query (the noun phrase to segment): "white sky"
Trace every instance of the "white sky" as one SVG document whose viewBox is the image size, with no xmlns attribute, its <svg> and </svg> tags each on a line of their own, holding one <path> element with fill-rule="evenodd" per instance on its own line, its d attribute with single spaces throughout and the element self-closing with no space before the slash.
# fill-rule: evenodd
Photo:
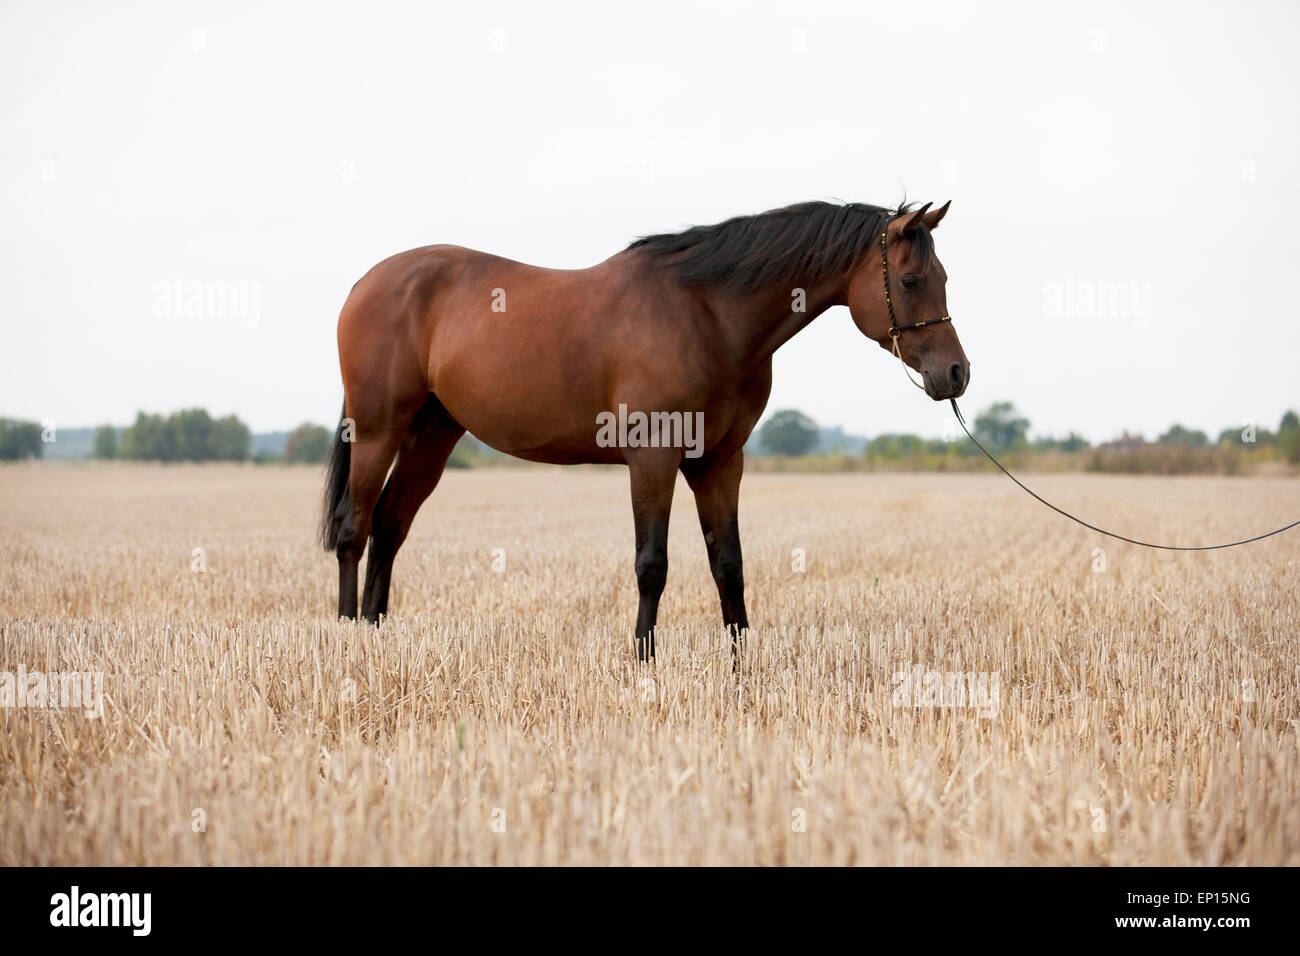
<svg viewBox="0 0 1300 956">
<path fill-rule="evenodd" d="M 935 240 L 950 277 L 948 302 L 974 370 L 965 411 L 1012 399 L 1041 434 L 1078 430 L 1097 441 L 1127 428 L 1153 436 L 1174 421 L 1215 432 L 1251 418 L 1272 429 L 1286 407 L 1299 407 L 1300 324 L 1291 290 L 1296 252 L 1300 11 L 1285 4 L 1096 3 L 1050 4 L 781 3 L 401 4 L 141 3 L 115 13 L 99 3 L 5 3 L 0 10 L 0 415 L 53 420 L 61 427 L 132 420 L 137 409 L 234 411 L 258 431 L 336 420 L 341 394 L 334 335 L 338 310 L 353 282 L 378 259 L 411 246 L 448 241 L 543 265 L 578 268 L 608 257 L 633 237 L 805 200 L 841 198 L 889 205 L 901 197 L 954 203 Z M 792 406 L 861 434 L 905 430 L 940 435 L 951 413 L 914 390 L 885 352 L 861 338 L 843 309 L 830 311 L 778 353 L 771 410 Z M 241 282 L 260 296 L 259 321 L 155 315 L 157 284 Z M 1097 290 L 1136 289 L 1137 316 L 1089 315 L 1086 295 Z"/>
</svg>

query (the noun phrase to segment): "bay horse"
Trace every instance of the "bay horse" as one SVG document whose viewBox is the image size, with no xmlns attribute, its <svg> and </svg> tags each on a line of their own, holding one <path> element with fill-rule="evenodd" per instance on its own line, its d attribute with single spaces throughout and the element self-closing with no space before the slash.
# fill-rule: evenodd
<svg viewBox="0 0 1300 956">
<path fill-rule="evenodd" d="M 969 363 L 946 312 L 946 272 L 935 254 L 931 234 L 949 208 L 810 202 L 673 233 L 644 236 L 598 265 L 573 271 L 542 268 L 452 245 L 431 245 L 396 255 L 377 264 L 356 283 L 340 312 L 338 342 L 345 400 L 330 458 L 320 533 L 325 549 L 338 555 L 340 618 L 357 618 L 359 560 L 370 541 L 361 615 L 374 624 L 386 615 L 393 562 L 421 505 L 435 488 L 456 443 L 466 431 L 501 452 L 537 463 L 622 463 L 629 467 L 639 605 L 635 628 L 638 659 L 653 658 L 657 609 L 666 578 L 668 518 L 678 470 L 692 491 L 734 656 L 747 624 L 737 512 L 745 444 L 770 397 L 773 352 L 829 307 L 846 304 L 858 329 L 920 374 L 925 392 L 936 401 L 961 396 L 969 382 Z M 687 448 L 685 431 L 694 421 L 701 426 Z"/>
</svg>

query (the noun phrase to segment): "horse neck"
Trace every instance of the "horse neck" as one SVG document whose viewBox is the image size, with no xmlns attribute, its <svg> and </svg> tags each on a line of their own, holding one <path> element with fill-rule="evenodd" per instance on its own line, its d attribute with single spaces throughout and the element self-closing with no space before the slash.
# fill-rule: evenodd
<svg viewBox="0 0 1300 956">
<path fill-rule="evenodd" d="M 848 280 L 848 276 L 827 278 L 811 286 L 774 287 L 740 294 L 724 293 L 713 295 L 712 310 L 723 320 L 732 342 L 733 352 L 751 367 L 769 361 L 776 350 L 832 306 L 846 304 Z M 799 305 L 803 306 L 803 311 L 796 311 Z"/>
</svg>

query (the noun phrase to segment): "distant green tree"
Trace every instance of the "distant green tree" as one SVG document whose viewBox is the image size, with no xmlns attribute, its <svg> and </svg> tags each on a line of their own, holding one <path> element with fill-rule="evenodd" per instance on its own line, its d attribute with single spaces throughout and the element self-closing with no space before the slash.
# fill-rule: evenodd
<svg viewBox="0 0 1300 956">
<path fill-rule="evenodd" d="M 125 428 L 119 453 L 122 458 L 133 460 L 175 460 L 175 441 L 174 430 L 169 430 L 166 420 L 161 415 L 149 414 L 141 411 L 133 424 Z"/>
<path fill-rule="evenodd" d="M 303 423 L 290 434 L 286 442 L 284 456 L 287 461 L 295 463 L 317 463 L 324 462 L 330 452 L 332 431 L 321 425 L 310 423 Z"/>
<path fill-rule="evenodd" d="M 1295 412 L 1289 410 L 1284 415 L 1278 428 L 1277 443 L 1287 461 L 1294 464 L 1300 462 L 1300 419 Z"/>
<path fill-rule="evenodd" d="M 39 458 L 43 456 L 44 444 L 41 440 L 42 430 L 40 425 L 34 422 L 0 418 L 0 460 L 18 460 L 32 457 Z"/>
<path fill-rule="evenodd" d="M 147 433 L 151 428 L 151 421 L 154 416 L 148 416 L 142 411 L 137 413 L 135 421 L 124 429 L 118 452 L 120 458 L 131 460 L 142 460 L 147 458 L 151 443 L 151 435 Z"/>
<path fill-rule="evenodd" d="M 112 425 L 102 425 L 95 431 L 92 454 L 95 459 L 110 460 L 117 457 L 117 431 Z"/>
<path fill-rule="evenodd" d="M 1225 447 L 1236 447 L 1243 448 L 1271 446 L 1275 444 L 1277 436 L 1266 429 L 1257 427 L 1253 429 L 1253 442 L 1247 440 L 1248 431 L 1247 426 L 1224 428 L 1217 437 L 1215 444 Z"/>
<path fill-rule="evenodd" d="M 983 443 L 993 449 L 1007 451 L 1019 450 L 1025 447 L 1030 423 L 1028 419 L 1018 416 L 1013 404 L 1009 402 L 999 402 L 992 405 L 975 419 L 974 435 Z"/>
<path fill-rule="evenodd" d="M 817 444 L 819 436 L 819 429 L 815 421 L 800 411 L 793 409 L 776 411 L 759 430 L 759 441 L 762 447 L 773 453 L 790 456 L 800 456 L 808 454 Z"/>
<path fill-rule="evenodd" d="M 1181 447 L 1197 448 L 1204 447 L 1208 444 L 1208 437 L 1203 431 L 1189 429 L 1179 424 L 1175 424 L 1157 439 L 1159 444 Z"/>
<path fill-rule="evenodd" d="M 180 411 L 169 417 L 169 423 L 175 434 L 175 453 L 178 460 L 201 462 L 215 458 L 213 446 L 214 423 L 208 412 L 202 407 Z"/>
<path fill-rule="evenodd" d="M 210 441 L 211 457 L 216 460 L 227 461 L 243 461 L 249 457 L 251 440 L 251 430 L 233 414 L 214 421 Z"/>
</svg>

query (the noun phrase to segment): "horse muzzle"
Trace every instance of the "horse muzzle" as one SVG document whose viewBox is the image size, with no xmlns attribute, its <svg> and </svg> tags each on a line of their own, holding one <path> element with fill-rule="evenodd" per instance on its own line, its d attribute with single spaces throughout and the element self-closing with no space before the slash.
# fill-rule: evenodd
<svg viewBox="0 0 1300 956">
<path fill-rule="evenodd" d="M 959 362 L 933 368 L 928 362 L 922 369 L 923 388 L 927 395 L 936 401 L 942 401 L 960 397 L 964 394 L 970 378 L 969 363 Z"/>
</svg>

